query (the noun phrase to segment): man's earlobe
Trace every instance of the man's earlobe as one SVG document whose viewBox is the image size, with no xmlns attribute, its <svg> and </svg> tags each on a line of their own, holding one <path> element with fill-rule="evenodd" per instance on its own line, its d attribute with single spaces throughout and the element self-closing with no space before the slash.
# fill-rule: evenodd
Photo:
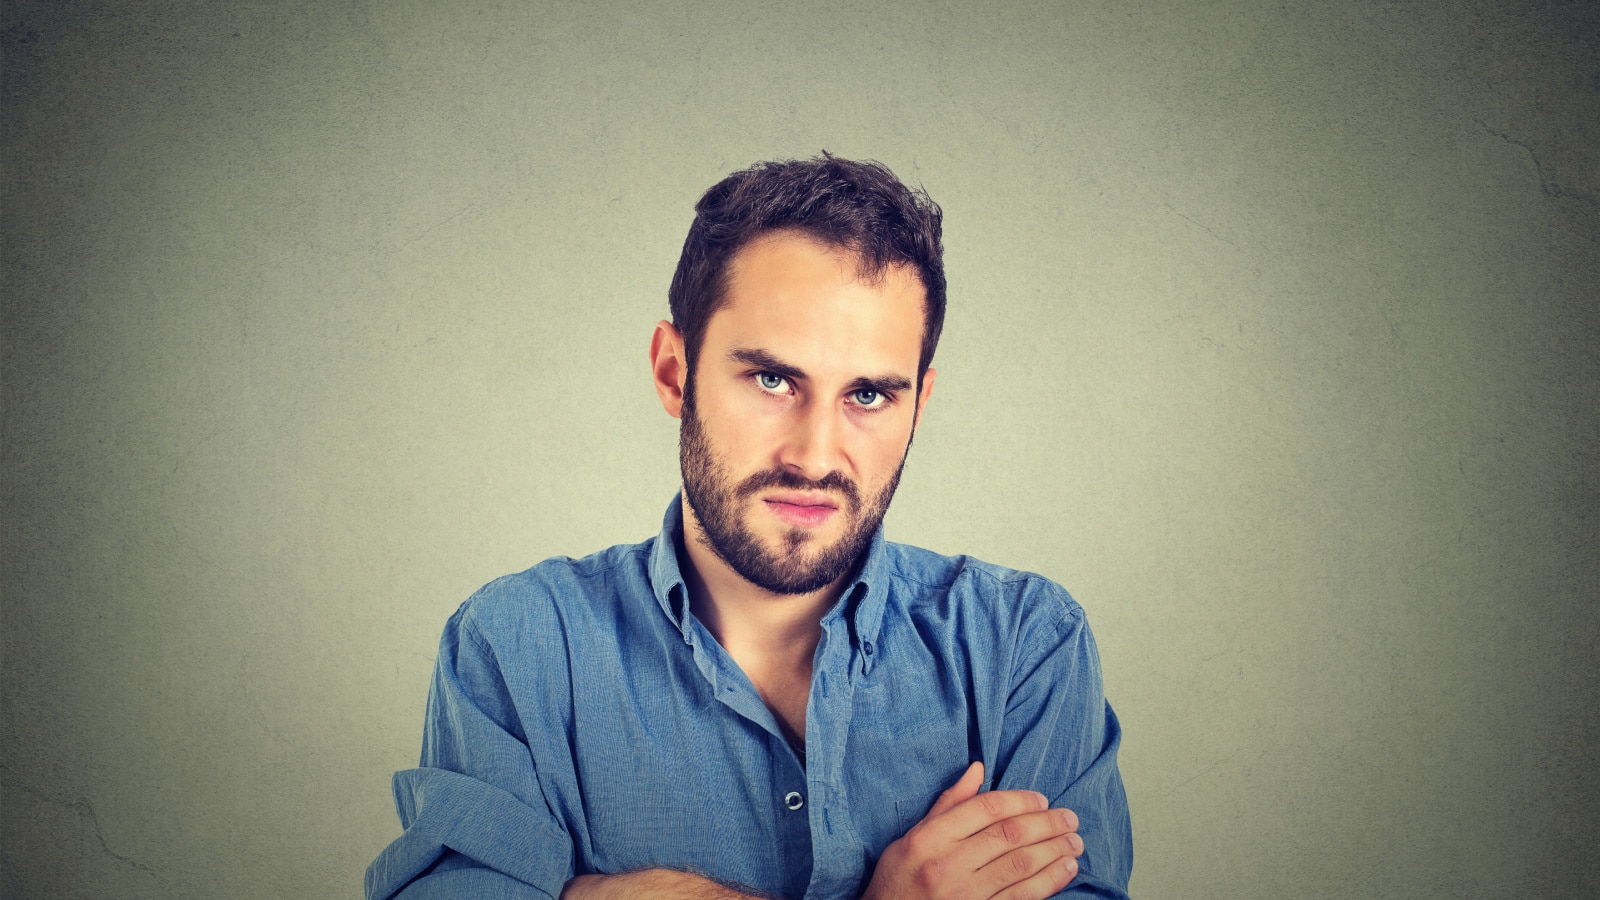
<svg viewBox="0 0 1600 900">
<path fill-rule="evenodd" d="M 650 356 L 654 385 L 664 409 L 675 418 L 681 418 L 685 382 L 688 372 L 684 341 L 678 330 L 669 321 L 663 320 L 657 324 L 651 341 Z"/>
</svg>

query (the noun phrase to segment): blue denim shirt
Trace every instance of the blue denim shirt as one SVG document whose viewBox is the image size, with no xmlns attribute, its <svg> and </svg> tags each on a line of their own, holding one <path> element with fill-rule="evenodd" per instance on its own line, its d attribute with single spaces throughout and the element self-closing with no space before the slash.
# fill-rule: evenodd
<svg viewBox="0 0 1600 900">
<path fill-rule="evenodd" d="M 856 577 L 824 619 L 815 655 L 802 762 L 741 669 L 689 610 L 675 547 L 681 542 L 681 506 L 674 499 L 658 537 L 577 560 L 557 558 L 487 585 L 462 605 L 445 627 L 427 707 L 420 767 L 395 774 L 393 788 L 403 833 L 370 865 L 365 879 L 368 898 L 555 898 L 572 875 L 661 867 L 686 870 L 790 898 L 854 898 L 864 889 L 881 852 L 919 820 L 974 759 L 984 761 L 988 788 L 1036 790 L 1078 814 L 1085 848 L 1078 876 L 1061 896 L 1124 897 L 1132 863 L 1131 826 L 1116 759 L 1120 727 L 1103 695 L 1096 647 L 1081 608 L 1060 586 L 1040 576 L 884 541 L 880 529 Z"/>
</svg>

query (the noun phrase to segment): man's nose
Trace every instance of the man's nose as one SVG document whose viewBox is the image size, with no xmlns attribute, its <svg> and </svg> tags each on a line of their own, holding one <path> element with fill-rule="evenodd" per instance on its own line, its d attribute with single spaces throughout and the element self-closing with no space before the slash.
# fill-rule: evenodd
<svg viewBox="0 0 1600 900">
<path fill-rule="evenodd" d="M 841 412 L 829 404 L 812 401 L 797 411 L 792 429 L 783 447 L 781 462 L 785 468 L 811 481 L 817 481 L 839 469 L 841 426 L 839 419 Z"/>
</svg>

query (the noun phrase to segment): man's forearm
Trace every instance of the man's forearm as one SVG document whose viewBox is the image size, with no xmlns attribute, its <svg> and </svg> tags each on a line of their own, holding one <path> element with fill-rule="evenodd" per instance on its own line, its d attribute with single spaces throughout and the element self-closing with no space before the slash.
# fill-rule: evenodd
<svg viewBox="0 0 1600 900">
<path fill-rule="evenodd" d="M 573 878 L 563 888 L 560 900 L 627 900 L 632 897 L 648 900 L 763 900 L 767 895 L 743 892 L 696 874 L 666 869 L 651 869 L 615 875 L 586 875 Z"/>
</svg>

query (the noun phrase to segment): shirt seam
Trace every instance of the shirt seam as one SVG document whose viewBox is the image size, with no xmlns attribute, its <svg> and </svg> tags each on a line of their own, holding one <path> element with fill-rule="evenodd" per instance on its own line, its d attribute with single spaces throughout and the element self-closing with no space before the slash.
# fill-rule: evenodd
<svg viewBox="0 0 1600 900">
<path fill-rule="evenodd" d="M 464 627 L 463 631 L 476 647 L 480 653 L 494 661 L 497 670 L 501 669 L 501 661 L 491 645 L 487 641 L 476 615 L 476 611 L 469 608 L 463 622 Z"/>
</svg>

